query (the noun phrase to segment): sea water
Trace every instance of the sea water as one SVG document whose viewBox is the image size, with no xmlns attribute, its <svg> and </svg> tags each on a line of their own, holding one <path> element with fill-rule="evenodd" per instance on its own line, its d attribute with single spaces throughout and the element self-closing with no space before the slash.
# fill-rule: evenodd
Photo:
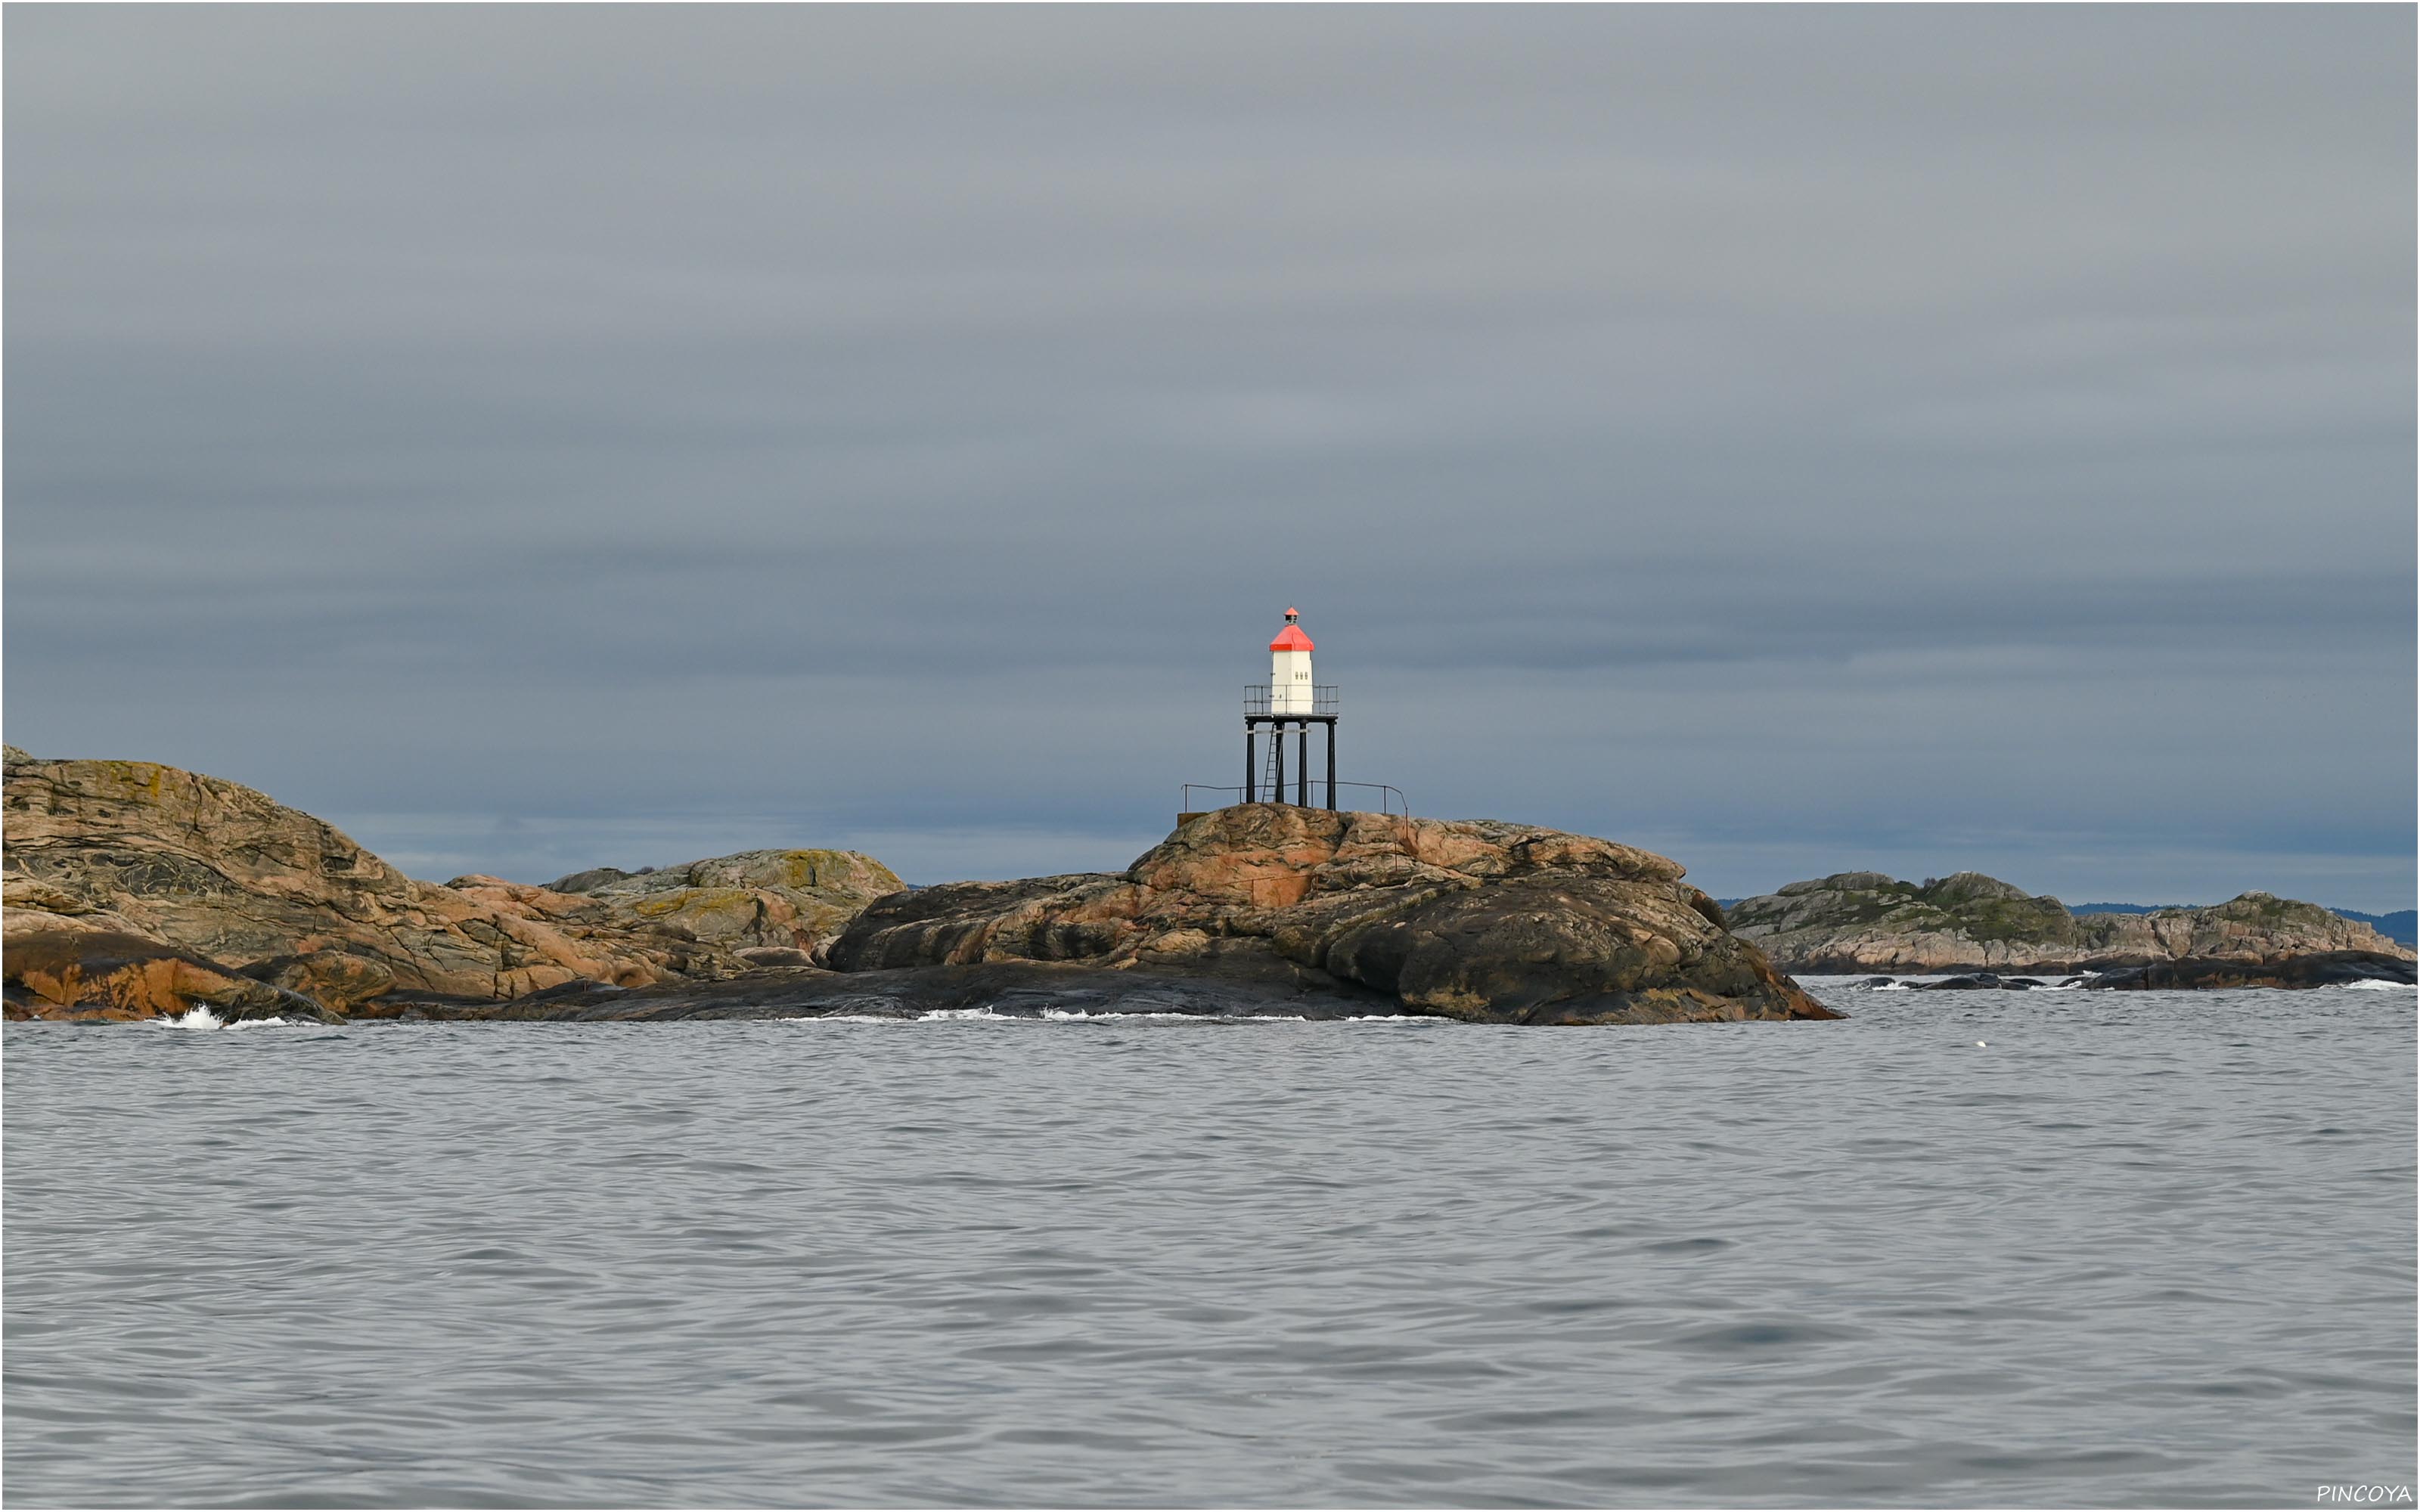
<svg viewBox="0 0 2420 1512">
<path fill-rule="evenodd" d="M 2414 1482 L 2414 1005 L 2412 991 L 1886 993 L 1816 982 L 1846 1022 L 1584 1029 L 1129 1018 L 710 1024 L 8 1027 L 5 1040 L 5 1487 L 12 1504 L 2311 1504 L 2319 1486 Z"/>
</svg>

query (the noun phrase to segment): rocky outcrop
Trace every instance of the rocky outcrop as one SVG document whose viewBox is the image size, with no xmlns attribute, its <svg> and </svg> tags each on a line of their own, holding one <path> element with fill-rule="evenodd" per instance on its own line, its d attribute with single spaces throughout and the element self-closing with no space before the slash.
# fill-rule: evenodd
<svg viewBox="0 0 2420 1512">
<path fill-rule="evenodd" d="M 830 965 L 847 973 L 1009 963 L 1057 963 L 1128 973 L 1138 987 L 1156 979 L 1212 980 L 1306 997 L 1372 995 L 1403 1011 L 1486 1022 L 1594 1024 L 1834 1017 L 1723 927 L 1721 910 L 1668 858 L 1614 842 L 1513 823 L 1435 821 L 1255 803 L 1196 816 L 1125 872 L 943 886 L 878 900 L 857 917 L 825 952 Z"/>
<path fill-rule="evenodd" d="M 10 748 L 4 771 L 6 984 L 10 1017 L 138 1017 L 206 1004 L 244 1013 L 351 1012 L 396 994 L 473 1002 L 505 1000 L 579 980 L 630 987 L 725 978 L 759 968 L 761 951 L 801 962 L 865 899 L 902 885 L 870 858 L 836 852 L 761 852 L 671 870 L 664 887 L 577 894 L 472 875 L 442 886 L 410 879 L 327 824 L 239 784 L 147 762 L 35 761 Z"/>
<path fill-rule="evenodd" d="M 2311 904 L 2252 891 L 2214 907 L 2075 917 L 2055 897 L 2028 895 L 2011 885 L 1972 872 L 1916 886 L 1877 872 L 1851 872 L 1789 885 L 1774 894 L 1744 900 L 1725 912 L 1731 930 L 1761 947 L 1782 969 L 1811 974 L 1931 973 L 2011 970 L 2065 972 L 2187 960 L 2264 963 L 2337 951 L 2363 951 L 2411 960 L 2413 953 L 2362 924 Z"/>
</svg>

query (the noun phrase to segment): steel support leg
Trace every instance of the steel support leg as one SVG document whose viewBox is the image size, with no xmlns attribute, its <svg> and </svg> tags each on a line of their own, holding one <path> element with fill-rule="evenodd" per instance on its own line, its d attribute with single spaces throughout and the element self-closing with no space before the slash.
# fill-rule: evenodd
<svg viewBox="0 0 2420 1512">
<path fill-rule="evenodd" d="M 1326 808 L 1330 812 L 1337 810 L 1336 762 L 1336 722 L 1330 719 L 1326 726 L 1326 768 L 1327 777 L 1326 796 Z"/>
<path fill-rule="evenodd" d="M 1246 730 L 1246 764 L 1244 772 L 1245 779 L 1242 790 L 1242 801 L 1248 805 L 1255 800 L 1256 777 L 1255 763 L 1256 756 L 1254 733 L 1252 728 L 1248 722 Z"/>
</svg>

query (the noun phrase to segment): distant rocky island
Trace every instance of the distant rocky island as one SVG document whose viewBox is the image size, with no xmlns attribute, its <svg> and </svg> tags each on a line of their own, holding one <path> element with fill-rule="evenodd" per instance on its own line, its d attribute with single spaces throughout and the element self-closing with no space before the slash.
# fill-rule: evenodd
<svg viewBox="0 0 2420 1512">
<path fill-rule="evenodd" d="M 762 850 L 646 873 L 597 869 L 538 887 L 474 874 L 440 885 L 410 879 L 328 825 L 240 784 L 149 763 L 39 760 L 6 750 L 5 1001 L 11 1019 L 135 1019 L 209 1009 L 222 1017 L 344 1019 L 659 1019 L 987 1011 L 1161 1011 L 1331 1017 L 1405 1014 L 1520 1024 L 1622 1024 L 1838 1018 L 1773 968 L 1669 859 L 1618 843 L 1518 824 L 1425 820 L 1255 803 L 1193 818 L 1125 872 L 909 889 L 871 856 L 830 850 Z"/>
<path fill-rule="evenodd" d="M 2032 895 L 2010 884 L 1972 872 L 1916 884 L 1864 871 L 1793 883 L 1769 895 L 1737 901 L 1724 911 L 1731 931 L 1761 947 L 1781 970 L 1807 974 L 2026 972 L 2126 974 L 2128 983 L 2153 986 L 2305 985 L 2361 977 L 2411 980 L 2413 951 L 2364 924 L 2319 906 L 2254 891 L 2211 907 L 2077 915 L 2054 897 Z"/>
<path fill-rule="evenodd" d="M 2328 907 L 2328 911 L 2343 918 L 2368 925 L 2383 936 L 2408 948 L 2420 946 L 2420 911 L 2407 908 L 2380 915 L 2340 907 Z M 2081 917 L 2098 914 L 2146 914 L 2188 911 L 2200 905 L 2185 904 L 2144 904 L 2102 902 L 2067 904 L 2070 912 Z"/>
</svg>

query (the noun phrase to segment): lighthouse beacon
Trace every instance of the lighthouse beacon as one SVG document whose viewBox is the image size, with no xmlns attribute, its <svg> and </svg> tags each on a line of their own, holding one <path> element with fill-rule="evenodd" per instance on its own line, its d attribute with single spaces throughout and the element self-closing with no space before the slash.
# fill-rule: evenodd
<svg viewBox="0 0 2420 1512">
<path fill-rule="evenodd" d="M 1299 610 L 1288 608 L 1284 625 L 1269 645 L 1271 659 L 1270 682 L 1246 689 L 1244 802 L 1266 801 L 1310 807 L 1317 788 L 1326 809 L 1337 808 L 1335 738 L 1338 717 L 1337 689 L 1315 685 L 1311 666 L 1312 640 L 1300 625 Z M 1324 783 L 1311 777 L 1310 733 L 1315 724 L 1325 735 L 1326 774 Z M 1288 738 L 1293 746 L 1293 790 L 1288 794 Z"/>
<path fill-rule="evenodd" d="M 1299 627 L 1299 610 L 1290 607 L 1285 612 L 1285 626 L 1269 645 L 1272 657 L 1270 713 L 1281 715 L 1309 715 L 1314 712 L 1315 700 L 1311 666 L 1312 640 Z"/>
<path fill-rule="evenodd" d="M 1269 682 L 1245 686 L 1243 702 L 1244 771 L 1240 787 L 1185 783 L 1179 802 L 1179 825 L 1202 816 L 1192 806 L 1196 789 L 1240 795 L 1242 804 L 1266 803 L 1338 810 L 1340 785 L 1376 793 L 1381 812 L 1394 812 L 1404 795 L 1388 783 L 1339 782 L 1336 745 L 1340 710 L 1339 687 L 1315 684 L 1311 663 L 1313 641 L 1300 625 L 1300 611 L 1289 607 L 1281 628 L 1268 645 L 1271 657 Z M 1311 733 L 1317 728 L 1325 751 L 1325 779 L 1313 776 Z"/>
</svg>

